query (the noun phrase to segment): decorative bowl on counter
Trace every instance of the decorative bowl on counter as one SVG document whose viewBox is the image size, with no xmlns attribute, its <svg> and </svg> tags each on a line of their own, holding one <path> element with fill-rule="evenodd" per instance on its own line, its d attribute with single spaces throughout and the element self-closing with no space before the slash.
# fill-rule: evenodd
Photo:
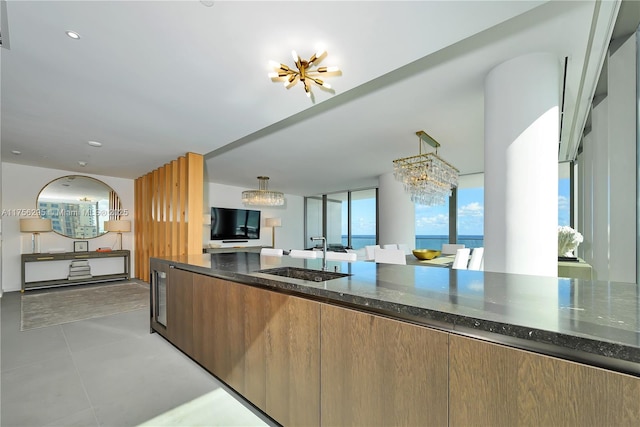
<svg viewBox="0 0 640 427">
<path fill-rule="evenodd" d="M 421 260 L 430 260 L 435 258 L 442 254 L 440 250 L 426 249 L 416 249 L 412 251 L 414 256 L 418 259 Z"/>
</svg>

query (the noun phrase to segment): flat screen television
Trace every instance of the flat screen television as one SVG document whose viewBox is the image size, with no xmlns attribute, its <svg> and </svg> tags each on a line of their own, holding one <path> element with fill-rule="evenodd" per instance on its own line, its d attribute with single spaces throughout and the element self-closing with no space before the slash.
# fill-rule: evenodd
<svg viewBox="0 0 640 427">
<path fill-rule="evenodd" d="M 233 240 L 256 239 L 260 239 L 260 216 L 261 212 L 257 210 L 211 207 L 211 240 Z"/>
</svg>

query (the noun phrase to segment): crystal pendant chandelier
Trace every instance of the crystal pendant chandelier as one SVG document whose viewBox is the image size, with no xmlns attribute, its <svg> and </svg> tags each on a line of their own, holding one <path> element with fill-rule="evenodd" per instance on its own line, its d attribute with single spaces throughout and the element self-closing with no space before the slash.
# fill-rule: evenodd
<svg viewBox="0 0 640 427">
<path fill-rule="evenodd" d="M 246 205 L 269 206 L 280 206 L 284 205 L 284 195 L 282 192 L 272 191 L 268 191 L 268 183 L 269 177 L 261 176 L 257 177 L 259 181 L 259 190 L 248 190 L 242 192 L 242 202 Z"/>
<path fill-rule="evenodd" d="M 412 202 L 424 205 L 443 205 L 451 194 L 452 188 L 457 187 L 459 171 L 450 164 L 437 155 L 437 148 L 441 145 L 422 130 L 415 133 L 419 138 L 419 155 L 393 160 L 394 178 L 403 183 L 404 189 L 410 196 Z M 436 149 L 435 153 L 422 154 L 422 145 L 423 141 Z"/>
<path fill-rule="evenodd" d="M 285 88 L 289 89 L 299 81 L 303 84 L 304 89 L 307 96 L 311 98 L 311 82 L 326 89 L 331 89 L 331 86 L 326 82 L 318 77 L 322 75 L 335 74 L 340 74 L 339 68 L 334 66 L 330 67 L 317 67 L 317 65 L 326 55 L 326 51 L 321 51 L 312 55 L 309 60 L 302 60 L 294 49 L 292 56 L 295 63 L 295 69 L 279 62 L 270 61 L 270 65 L 274 68 L 274 72 L 267 74 L 274 81 L 283 81 Z"/>
</svg>

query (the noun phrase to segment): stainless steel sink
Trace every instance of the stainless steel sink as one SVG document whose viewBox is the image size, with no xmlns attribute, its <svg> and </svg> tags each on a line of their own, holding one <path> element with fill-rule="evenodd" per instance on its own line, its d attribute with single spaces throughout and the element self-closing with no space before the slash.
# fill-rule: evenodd
<svg viewBox="0 0 640 427">
<path fill-rule="evenodd" d="M 280 267 L 278 268 L 266 269 L 257 271 L 258 273 L 262 273 L 310 281 L 318 282 L 350 276 L 350 274 L 336 272 L 290 267 Z"/>
</svg>

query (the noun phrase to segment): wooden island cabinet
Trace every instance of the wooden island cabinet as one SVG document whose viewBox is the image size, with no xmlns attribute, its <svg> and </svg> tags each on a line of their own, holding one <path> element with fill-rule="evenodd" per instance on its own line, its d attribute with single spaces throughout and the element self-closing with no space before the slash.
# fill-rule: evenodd
<svg viewBox="0 0 640 427">
<path fill-rule="evenodd" d="M 322 424 L 328 426 L 447 426 L 448 348 L 448 334 L 427 328 L 375 315 L 323 304 L 322 308 L 321 343 L 321 381 L 322 389 L 321 400 Z"/>
<path fill-rule="evenodd" d="M 454 426 L 609 426 L 636 426 L 640 424 L 640 378 L 578 363 L 466 337 L 451 335 L 449 348 L 450 360 L 450 418 L 449 425 Z"/>
<path fill-rule="evenodd" d="M 469 336 L 445 325 L 434 326 L 357 306 L 339 304 L 329 298 L 315 298 L 300 293 L 271 289 L 268 284 L 242 283 L 177 267 L 168 261 L 151 260 L 152 278 L 156 270 L 166 274 L 166 328 L 151 321 L 152 328 L 274 420 L 285 426 L 578 426 L 640 426 L 640 377 L 532 351 L 498 341 Z M 152 301 L 157 300 L 156 289 L 152 279 Z"/>
<path fill-rule="evenodd" d="M 193 273 L 176 268 L 172 265 L 156 261 L 152 261 L 150 265 L 151 269 L 151 330 L 159 333 L 179 349 L 189 355 L 193 352 Z"/>
<path fill-rule="evenodd" d="M 319 331 L 320 307 L 318 303 L 202 275 L 194 275 L 194 350 L 191 356 L 200 364 L 281 424 L 306 426 L 319 425 L 319 366 L 320 346 Z"/>
<path fill-rule="evenodd" d="M 162 335 L 206 369 L 279 423 L 293 426 L 378 425 L 383 426 L 399 423 L 403 425 L 447 425 L 447 334 L 407 323 L 249 286 L 208 276 L 169 268 L 167 278 L 167 326 Z"/>
</svg>

